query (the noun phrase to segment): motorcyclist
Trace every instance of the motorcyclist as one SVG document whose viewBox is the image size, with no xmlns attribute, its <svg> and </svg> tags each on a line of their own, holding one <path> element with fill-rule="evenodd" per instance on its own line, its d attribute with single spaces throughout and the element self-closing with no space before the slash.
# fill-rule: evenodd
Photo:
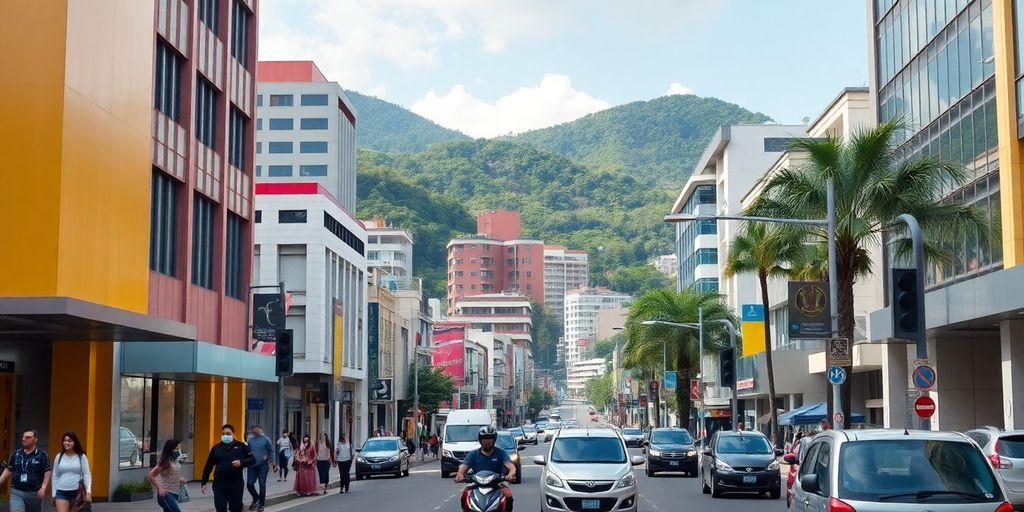
<svg viewBox="0 0 1024 512">
<path fill-rule="evenodd" d="M 469 469 L 476 473 L 482 471 L 490 471 L 499 475 L 507 471 L 504 477 L 504 481 L 514 481 L 516 473 L 516 469 L 509 455 L 503 450 L 495 446 L 497 435 L 495 428 L 491 426 L 484 426 L 479 429 L 478 434 L 479 449 L 470 451 L 460 465 L 455 478 L 455 482 L 463 482 Z M 501 485 L 506 504 L 506 512 L 512 512 L 513 506 L 513 499 L 511 491 L 506 485 Z"/>
</svg>

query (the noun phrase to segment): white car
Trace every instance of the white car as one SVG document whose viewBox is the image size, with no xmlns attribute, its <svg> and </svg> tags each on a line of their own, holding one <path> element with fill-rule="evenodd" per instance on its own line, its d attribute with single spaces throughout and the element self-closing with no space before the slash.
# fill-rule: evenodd
<svg viewBox="0 0 1024 512">
<path fill-rule="evenodd" d="M 558 421 L 549 421 L 545 428 L 545 442 L 548 442 L 552 440 L 562 427 L 562 424 Z"/>
<path fill-rule="evenodd" d="M 620 512 L 636 512 L 638 498 L 637 479 L 632 467 L 641 465 L 646 461 L 643 456 L 630 456 L 620 436 L 612 429 L 564 430 L 553 440 L 547 455 L 534 457 L 533 462 L 544 467 L 541 477 L 541 512 L 585 511 L 605 512 L 614 510 Z"/>
</svg>

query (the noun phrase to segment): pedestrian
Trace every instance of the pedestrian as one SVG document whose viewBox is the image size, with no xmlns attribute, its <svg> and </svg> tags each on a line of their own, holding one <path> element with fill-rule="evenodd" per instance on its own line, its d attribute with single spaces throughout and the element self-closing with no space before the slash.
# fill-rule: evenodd
<svg viewBox="0 0 1024 512">
<path fill-rule="evenodd" d="M 317 457 L 316 464 L 320 484 L 324 486 L 322 494 L 326 495 L 329 482 L 330 469 L 334 464 L 334 446 L 327 433 L 321 433 L 317 447 Z"/>
<path fill-rule="evenodd" d="M 827 419 L 822 419 L 819 425 L 822 432 L 826 431 L 831 429 L 831 425 Z"/>
<path fill-rule="evenodd" d="M 157 491 L 157 502 L 163 512 L 181 512 L 179 501 L 181 488 L 186 482 L 182 474 L 181 466 L 178 461 L 181 456 L 181 442 L 175 438 L 165 442 L 156 466 L 150 471 L 147 477 L 151 484 Z"/>
<path fill-rule="evenodd" d="M 316 447 L 312 444 L 309 436 L 303 436 L 303 440 L 296 451 L 294 457 L 296 465 L 296 480 L 294 486 L 295 492 L 300 496 L 305 496 L 315 494 L 317 486 L 317 478 L 315 464 L 317 455 L 316 451 Z"/>
<path fill-rule="evenodd" d="M 425 432 L 420 435 L 419 441 L 420 449 L 420 453 L 419 457 L 420 461 L 424 461 L 426 458 L 428 453 L 429 447 L 427 440 L 427 436 Z"/>
<path fill-rule="evenodd" d="M 8 479 L 12 481 L 9 499 L 9 512 L 40 512 L 43 500 L 50 482 L 52 469 L 46 452 L 38 448 L 38 432 L 34 430 L 25 430 L 22 435 L 22 447 L 12 455 L 6 467 L 0 475 L 0 488 Z"/>
<path fill-rule="evenodd" d="M 286 428 L 281 435 L 277 442 L 278 468 L 278 482 L 286 480 L 288 476 L 288 472 L 293 452 L 293 446 L 289 436 L 289 432 Z"/>
<path fill-rule="evenodd" d="M 274 464 L 275 458 L 275 450 L 274 445 L 264 433 L 261 425 L 254 425 L 252 429 L 253 434 L 248 443 L 249 448 L 254 458 L 254 463 L 248 468 L 246 481 L 248 490 L 252 500 L 248 510 L 251 512 L 256 511 L 262 512 L 265 507 L 268 475 L 270 470 L 270 466 Z M 255 489 L 258 482 L 259 490 Z"/>
<path fill-rule="evenodd" d="M 416 447 L 414 443 L 411 438 L 405 438 L 405 445 L 407 450 L 409 454 L 415 454 L 416 452 Z"/>
<path fill-rule="evenodd" d="M 62 436 L 62 451 L 57 456 L 54 462 L 52 479 L 53 483 L 53 490 L 52 495 L 57 512 L 70 512 L 72 505 L 76 505 L 79 510 L 91 503 L 92 499 L 91 493 L 92 479 L 87 458 L 77 435 L 72 431 L 67 431 Z"/>
<path fill-rule="evenodd" d="M 253 465 L 255 460 L 248 446 L 234 437 L 235 429 L 230 423 L 222 426 L 220 442 L 212 447 L 203 470 L 201 480 L 201 492 L 205 495 L 211 472 L 213 470 L 213 491 L 215 508 L 217 512 L 224 512 L 230 509 L 231 512 L 242 512 L 243 506 L 243 495 L 245 488 L 243 476 L 243 468 Z"/>
<path fill-rule="evenodd" d="M 349 492 L 351 467 L 354 453 L 352 446 L 348 441 L 346 434 L 341 434 L 339 441 L 335 448 L 335 460 L 338 466 L 341 479 L 340 489 L 340 493 L 345 493 Z"/>
<path fill-rule="evenodd" d="M 428 441 L 430 445 L 431 453 L 434 458 L 437 459 L 439 454 L 439 440 L 436 433 L 432 433 Z"/>
</svg>

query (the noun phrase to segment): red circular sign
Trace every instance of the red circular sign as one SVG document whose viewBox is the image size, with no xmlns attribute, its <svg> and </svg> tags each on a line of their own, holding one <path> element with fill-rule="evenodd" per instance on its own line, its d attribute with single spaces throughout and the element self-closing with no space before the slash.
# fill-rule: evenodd
<svg viewBox="0 0 1024 512">
<path fill-rule="evenodd" d="M 914 403 L 914 412 L 920 417 L 926 419 L 931 417 L 935 413 L 936 405 L 933 399 L 928 396 L 919 396 Z"/>
</svg>

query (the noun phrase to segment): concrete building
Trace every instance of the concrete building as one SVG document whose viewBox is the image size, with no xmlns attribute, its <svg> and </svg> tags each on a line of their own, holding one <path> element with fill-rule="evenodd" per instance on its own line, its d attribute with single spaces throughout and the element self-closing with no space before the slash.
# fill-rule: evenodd
<svg viewBox="0 0 1024 512">
<path fill-rule="evenodd" d="M 478 236 L 451 240 L 447 245 L 448 255 L 447 291 L 449 314 L 454 313 L 457 299 L 474 295 L 499 293 L 508 291 L 520 293 L 536 303 L 544 303 L 544 245 L 542 241 L 521 239 L 520 212 L 493 210 L 479 214 L 477 218 Z"/>
<path fill-rule="evenodd" d="M 565 358 L 567 367 L 571 367 L 578 362 L 588 357 L 592 352 L 597 339 L 598 331 L 598 311 L 605 309 L 622 309 L 628 306 L 632 299 L 630 295 L 612 291 L 604 287 L 596 287 L 573 290 L 566 293 L 565 300 L 564 324 L 565 330 Z"/>
<path fill-rule="evenodd" d="M 257 0 L 220 2 L 216 10 L 193 10 L 191 2 L 53 2 L 6 3 L 0 29 L 0 65 L 7 70 L 0 86 L 0 108 L 6 129 L 0 143 L 4 164 L 0 208 L 4 221 L 0 242 L 6 249 L 0 259 L 0 458 L 9 458 L 20 430 L 38 429 L 42 448 L 58 453 L 63 430 L 77 431 L 90 458 L 93 499 L 105 501 L 121 481 L 142 481 L 165 439 L 182 439 L 184 475 L 197 478 L 224 421 L 245 425 L 246 382 L 274 380 L 273 358 L 248 351 L 246 304 L 251 264 L 253 144 Z"/>
<path fill-rule="evenodd" d="M 670 278 L 674 278 L 677 276 L 678 268 L 678 257 L 674 254 L 670 254 L 668 255 L 662 255 L 652 258 L 651 265 L 661 273 Z"/>
<path fill-rule="evenodd" d="M 558 320 L 562 321 L 564 314 L 564 298 L 567 291 L 587 287 L 589 278 L 589 270 L 588 255 L 586 251 L 568 249 L 563 246 L 549 245 L 544 248 L 544 287 L 545 305 Z"/>
<path fill-rule="evenodd" d="M 376 218 L 362 221 L 367 231 L 368 238 L 367 253 L 367 264 L 372 269 L 381 268 L 392 276 L 405 278 L 413 276 L 413 240 L 408 231 L 393 226 L 383 219 Z"/>
<path fill-rule="evenodd" d="M 379 286 L 379 280 L 373 276 L 368 287 L 368 326 L 367 381 L 370 389 L 368 414 L 370 430 L 381 427 L 386 431 L 397 433 L 400 428 L 396 398 L 398 394 L 396 372 L 398 367 L 407 352 L 406 341 L 401 334 L 409 332 L 409 323 L 398 314 L 398 303 L 395 295 L 386 287 Z M 391 388 L 390 396 L 380 396 L 375 390 Z"/>
<path fill-rule="evenodd" d="M 263 61 L 258 64 L 257 104 L 259 115 L 256 124 L 257 179 L 263 182 L 293 182 L 297 177 L 302 181 L 318 183 L 337 199 L 343 209 L 351 215 L 355 214 L 356 195 L 355 178 L 355 141 L 356 109 L 338 83 L 328 81 L 312 61 Z"/>
<path fill-rule="evenodd" d="M 486 361 L 488 378 L 485 382 L 483 397 L 484 408 L 494 408 L 497 412 L 497 418 L 500 425 L 505 425 L 504 418 L 510 421 L 515 406 L 514 401 L 510 399 L 509 387 L 514 381 L 514 366 L 513 343 L 510 335 L 484 331 L 477 329 L 466 329 L 466 335 L 467 339 L 483 347 L 488 356 Z"/>
<path fill-rule="evenodd" d="M 629 307 L 614 307 L 616 308 L 600 309 L 597 313 L 597 326 L 595 336 L 595 341 L 600 341 L 608 339 L 620 333 L 628 317 L 629 311 Z"/>
<path fill-rule="evenodd" d="M 606 373 L 608 362 L 603 358 L 593 358 L 582 360 L 567 368 L 566 387 L 567 393 L 570 397 L 577 398 L 583 398 L 585 395 L 585 387 L 587 382 L 593 379 L 602 377 Z M 596 406 L 602 405 L 600 404 L 593 404 Z"/>
</svg>

